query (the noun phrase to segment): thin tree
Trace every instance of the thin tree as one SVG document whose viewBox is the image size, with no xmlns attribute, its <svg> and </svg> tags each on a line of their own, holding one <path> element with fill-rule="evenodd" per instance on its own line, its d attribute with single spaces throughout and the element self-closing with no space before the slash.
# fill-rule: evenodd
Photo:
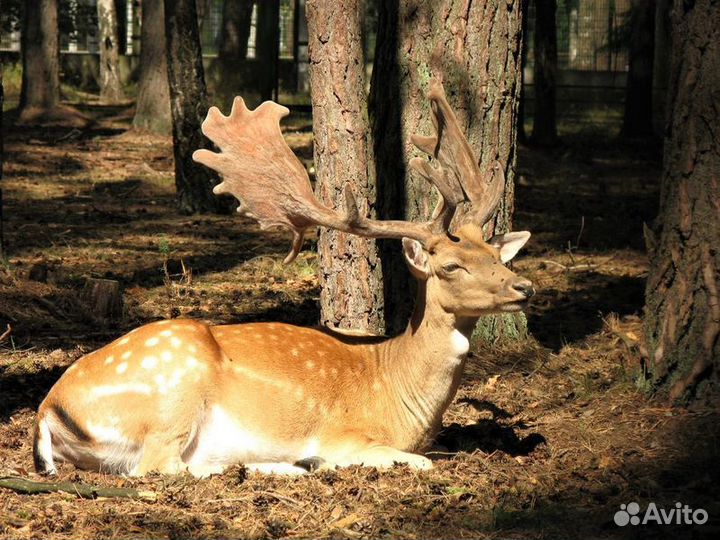
<svg viewBox="0 0 720 540">
<path fill-rule="evenodd" d="M 3 192 L 2 191 L 3 167 L 4 157 L 4 126 L 3 121 L 4 99 L 3 70 L 3 66 L 2 57 L 0 57 L 0 261 L 4 260 L 6 256 L 4 237 Z"/>
<path fill-rule="evenodd" d="M 369 158 L 369 132 L 363 55 L 362 24 L 363 0 L 339 0 L 331 5 L 322 0 L 309 0 L 306 5 L 309 40 L 310 82 L 313 110 L 313 129 L 317 177 L 316 192 L 319 200 L 332 207 L 343 207 L 343 187 L 349 183 L 358 199 L 371 213 L 375 203 L 375 190 Z M 384 328 L 381 267 L 375 241 L 322 228 L 318 242 L 321 322 L 331 326 L 383 332 Z"/>
<path fill-rule="evenodd" d="M 256 52 L 257 66 L 257 77 L 261 100 L 267 100 L 272 99 L 276 89 L 279 47 L 279 0 L 263 0 L 258 3 Z"/>
<path fill-rule="evenodd" d="M 720 4 L 712 0 L 675 2 L 672 21 L 673 35 L 669 105 L 671 109 L 666 130 L 660 209 L 653 234 L 649 234 L 650 267 L 646 288 L 645 331 L 648 356 L 647 375 L 654 388 L 668 393 L 670 399 L 677 400 L 717 389 L 720 354 L 720 250 L 717 245 L 720 234 L 720 146 L 716 129 L 720 122 L 717 93 L 720 86 Z"/>
<path fill-rule="evenodd" d="M 100 99 L 106 102 L 115 103 L 125 98 L 120 77 L 119 56 L 118 22 L 115 4 L 115 0 L 97 0 L 98 29 L 100 65 Z"/>
<path fill-rule="evenodd" d="M 251 0 L 225 0 L 223 4 L 221 32 L 217 60 L 211 66 L 212 79 L 216 82 L 216 94 L 220 101 L 229 101 L 247 87 L 247 82 L 252 80 L 256 77 L 248 77 L 246 69 L 242 69 L 246 64 L 253 9 L 255 2 Z"/>
<path fill-rule="evenodd" d="M 192 153 L 196 150 L 205 147 L 209 144 L 199 129 L 208 109 L 208 102 L 202 60 L 195 0 L 165 0 L 164 8 L 168 70 L 168 78 L 173 126 L 173 141 L 175 164 L 175 180 L 180 211 L 187 213 L 220 211 L 228 206 L 224 201 L 212 194 L 212 187 L 218 183 L 218 177 L 208 169 L 192 160 Z"/>
<path fill-rule="evenodd" d="M 655 19 L 655 0 L 632 0 L 630 16 L 630 31 L 629 68 L 627 77 L 622 134 L 627 137 L 647 137 L 653 135 L 653 110 L 652 106 L 653 88 L 653 58 Z"/>
<path fill-rule="evenodd" d="M 140 71 L 136 109 L 132 125 L 136 128 L 146 130 L 160 134 L 171 134 L 172 126 L 168 80 L 167 55 L 165 43 L 165 29 L 163 0 L 143 0 L 142 7 L 140 65 Z"/>
<path fill-rule="evenodd" d="M 534 63 L 534 92 L 535 102 L 531 142 L 535 145 L 549 147 L 558 144 L 558 139 L 556 121 L 556 98 L 557 52 L 556 7 L 556 0 L 535 0 Z"/>
<path fill-rule="evenodd" d="M 506 186 L 504 198 L 487 231 L 488 235 L 510 230 L 513 205 L 518 98 L 520 93 L 521 3 L 496 0 L 469 3 L 459 0 L 422 0 L 414 1 L 388 0 L 380 3 L 377 44 L 371 88 L 370 115 L 372 121 L 378 185 L 378 215 L 384 219 L 412 219 L 429 216 L 433 208 L 424 205 L 426 185 L 408 175 L 408 159 L 416 154 L 409 141 L 410 134 L 431 132 L 431 116 L 425 96 L 431 76 L 442 76 L 451 102 L 478 158 L 483 174 L 504 174 Z M 411 280 L 394 243 L 381 243 L 385 299 L 386 325 L 392 331 L 402 328 L 412 306 Z M 526 332 L 526 324 L 523 316 L 505 315 L 484 319 L 478 328 L 484 338 L 501 336 L 515 337 Z"/>
</svg>

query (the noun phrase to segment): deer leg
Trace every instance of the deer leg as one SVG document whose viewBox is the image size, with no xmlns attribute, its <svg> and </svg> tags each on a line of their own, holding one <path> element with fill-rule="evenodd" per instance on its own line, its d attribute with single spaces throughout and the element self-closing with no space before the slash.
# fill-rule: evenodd
<svg viewBox="0 0 720 540">
<path fill-rule="evenodd" d="M 379 468 L 390 468 L 397 463 L 400 464 L 407 464 L 410 468 L 418 470 L 427 470 L 433 467 L 431 460 L 424 456 L 402 451 L 389 446 L 377 445 L 356 452 L 348 457 L 348 461 L 342 460 L 339 464 L 343 466 L 356 464 L 366 466 L 371 466 Z"/>
</svg>

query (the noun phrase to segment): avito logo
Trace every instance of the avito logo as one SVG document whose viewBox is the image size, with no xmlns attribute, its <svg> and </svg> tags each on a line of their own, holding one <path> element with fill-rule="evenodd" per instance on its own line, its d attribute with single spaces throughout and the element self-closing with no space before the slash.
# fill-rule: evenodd
<svg viewBox="0 0 720 540">
<path fill-rule="evenodd" d="M 671 509 L 660 508 L 653 502 L 649 503 L 643 515 L 640 517 L 640 505 L 634 501 L 627 504 L 620 504 L 620 510 L 615 513 L 614 518 L 614 522 L 619 526 L 647 524 L 652 523 L 662 525 L 693 525 L 691 524 L 701 525 L 707 522 L 709 517 L 707 512 L 703 509 L 692 509 L 689 505 L 678 502 Z"/>
</svg>

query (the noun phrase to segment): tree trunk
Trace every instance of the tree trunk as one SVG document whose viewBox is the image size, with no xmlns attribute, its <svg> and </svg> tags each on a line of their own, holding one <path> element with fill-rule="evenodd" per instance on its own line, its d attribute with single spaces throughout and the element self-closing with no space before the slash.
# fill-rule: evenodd
<svg viewBox="0 0 720 540">
<path fill-rule="evenodd" d="M 0 58 L 0 260 L 5 260 L 6 254 L 4 239 L 4 226 L 3 203 L 2 181 L 3 177 L 4 149 L 4 126 L 3 121 L 4 99 L 3 72 L 3 64 L 1 56 Z"/>
<path fill-rule="evenodd" d="M 370 110 L 373 129 L 378 185 L 378 214 L 381 219 L 415 219 L 428 217 L 435 203 L 427 199 L 428 185 L 418 178 L 408 178 L 408 159 L 417 153 L 408 141 L 412 133 L 431 134 L 431 116 L 426 95 L 431 76 L 442 76 L 451 103 L 478 159 L 481 171 L 488 172 L 496 161 L 502 166 L 506 177 L 505 195 L 496 215 L 486 229 L 487 235 L 510 229 L 513 209 L 518 96 L 520 92 L 521 26 L 521 9 L 518 3 L 484 0 L 469 3 L 458 0 L 425 0 L 413 2 L 389 0 L 380 3 L 377 44 L 370 100 Z M 400 256 L 397 242 L 380 242 L 384 277 L 386 324 L 392 332 L 406 325 L 414 300 L 408 272 Z M 508 315 L 484 318 L 479 327 L 484 337 L 515 336 L 525 333 L 525 319 L 521 315 Z"/>
<path fill-rule="evenodd" d="M 256 52 L 257 66 L 257 77 L 260 95 L 263 101 L 273 99 L 277 82 L 277 66 L 279 49 L 279 0 L 263 0 L 258 3 Z"/>
<path fill-rule="evenodd" d="M 247 56 L 247 50 L 251 27 L 251 22 L 254 0 L 225 0 L 223 4 L 221 38 L 218 54 L 218 59 L 227 66 L 231 66 L 235 62 L 245 60 Z"/>
<path fill-rule="evenodd" d="M 168 66 L 168 78 L 173 126 L 173 141 L 175 164 L 175 181 L 178 194 L 178 202 L 180 210 L 186 213 L 203 212 L 216 212 L 229 206 L 212 193 L 212 189 L 219 181 L 216 174 L 209 169 L 193 161 L 192 154 L 196 149 L 209 147 L 209 142 L 202 134 L 200 128 L 208 109 L 207 98 L 198 29 L 195 0 L 165 0 L 165 24 Z"/>
<path fill-rule="evenodd" d="M 525 69 L 527 65 L 528 57 L 528 18 L 527 16 L 529 4 L 529 0 L 522 0 L 522 39 L 520 77 L 520 94 L 518 99 L 517 130 L 517 139 L 520 144 L 526 144 L 528 139 L 525 129 L 526 106 L 525 77 Z"/>
<path fill-rule="evenodd" d="M 58 19 L 57 0 L 26 0 L 24 22 L 22 34 L 22 53 L 23 67 L 20 103 L 21 111 L 20 115 L 21 121 L 26 117 L 30 119 L 58 106 L 60 101 Z"/>
<path fill-rule="evenodd" d="M 140 64 L 140 75 L 136 110 L 133 122 L 133 127 L 161 134 L 170 134 L 172 127 L 168 81 L 167 54 L 165 44 L 165 29 L 163 0 L 143 0 L 142 11 Z"/>
<path fill-rule="evenodd" d="M 668 60 L 671 55 L 671 36 L 670 13 L 672 6 L 672 0 L 657 0 L 657 5 L 655 15 L 654 46 L 653 75 L 653 94 L 652 98 L 653 116 L 653 126 L 654 134 L 658 137 L 663 137 L 666 123 L 668 85 L 670 73 L 670 64 Z"/>
<path fill-rule="evenodd" d="M 346 184 L 351 185 L 360 205 L 366 202 L 371 214 L 375 205 L 374 179 L 370 173 L 368 149 L 369 134 L 362 41 L 362 11 L 364 7 L 362 0 L 340 0 L 332 4 L 319 0 L 309 0 L 306 5 L 309 40 L 310 82 L 313 110 L 313 128 L 317 177 L 316 192 L 320 200 L 331 207 L 343 208 L 343 189 Z M 381 269 L 375 241 L 322 228 L 318 242 L 321 322 L 334 327 L 352 328 L 380 333 L 384 331 Z"/>
<path fill-rule="evenodd" d="M 629 55 L 629 68 L 625 96 L 625 105 L 622 134 L 627 137 L 647 137 L 653 135 L 653 111 L 652 106 L 653 84 L 653 59 L 655 16 L 655 0 L 632 0 L 631 11 L 631 31 Z"/>
<path fill-rule="evenodd" d="M 100 99 L 106 102 L 115 103 L 125 98 L 120 79 L 119 68 L 119 44 L 117 26 L 117 16 L 115 6 L 115 0 L 97 0 L 98 27 L 99 33 L 98 37 L 100 57 Z"/>
<path fill-rule="evenodd" d="M 647 375 L 654 388 L 669 395 L 672 401 L 716 390 L 720 357 L 720 251 L 717 244 L 720 237 L 720 142 L 716 130 L 720 123 L 717 92 L 720 87 L 720 4 L 712 0 L 676 1 L 673 13 L 673 43 L 669 103 L 672 108 L 666 136 L 659 216 L 655 225 L 655 242 L 649 242 L 651 264 L 646 287 L 645 330 L 648 355 Z"/>
<path fill-rule="evenodd" d="M 556 122 L 556 85 L 557 63 L 556 12 L 556 0 L 535 0 L 536 18 L 534 41 L 534 80 L 535 102 L 532 139 L 532 143 L 538 146 L 550 147 L 556 145 L 558 141 Z"/>
</svg>

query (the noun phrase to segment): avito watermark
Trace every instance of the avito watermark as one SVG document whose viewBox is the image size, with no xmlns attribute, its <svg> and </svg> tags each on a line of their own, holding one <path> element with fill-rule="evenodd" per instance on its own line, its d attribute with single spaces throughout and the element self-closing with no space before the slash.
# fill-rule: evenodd
<svg viewBox="0 0 720 540">
<path fill-rule="evenodd" d="M 628 504 L 620 504 L 620 510 L 615 513 L 614 518 L 614 522 L 619 526 L 647 524 L 672 525 L 701 525 L 706 523 L 709 518 L 707 511 L 703 509 L 693 509 L 689 505 L 678 502 L 671 509 L 660 508 L 653 502 L 649 503 L 642 516 L 639 503 L 631 502 Z"/>
</svg>

